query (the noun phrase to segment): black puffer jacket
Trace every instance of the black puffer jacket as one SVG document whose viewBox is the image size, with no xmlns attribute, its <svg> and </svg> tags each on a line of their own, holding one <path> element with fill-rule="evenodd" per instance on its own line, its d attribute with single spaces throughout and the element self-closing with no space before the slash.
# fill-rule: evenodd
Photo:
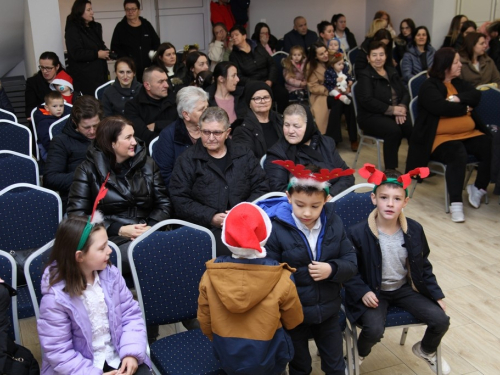
<svg viewBox="0 0 500 375">
<path fill-rule="evenodd" d="M 269 185 L 264 172 L 252 152 L 243 147 L 234 147 L 230 140 L 226 140 L 229 159 L 224 175 L 222 174 L 209 155 L 200 138 L 194 146 L 189 148 L 178 157 L 170 179 L 169 191 L 176 214 L 179 218 L 209 228 L 211 227 L 211 220 L 216 213 L 221 213 L 244 201 L 252 201 L 269 191 Z"/>
<path fill-rule="evenodd" d="M 321 135 L 314 135 L 311 141 L 311 146 L 322 155 L 323 161 L 316 160 L 304 152 L 298 151 L 295 163 L 304 165 L 313 164 L 321 168 L 326 168 L 330 170 L 336 168 L 341 168 L 344 170 L 349 168 L 338 152 L 333 139 L 327 136 Z M 273 147 L 268 150 L 264 167 L 269 180 L 271 191 L 285 191 L 287 187 L 290 177 L 289 172 L 284 168 L 271 162 L 275 160 L 288 160 L 286 152 L 289 145 L 285 138 L 281 138 Z M 352 175 L 339 177 L 330 181 L 330 195 L 334 196 L 354 185 L 354 177 Z"/>
<path fill-rule="evenodd" d="M 111 42 L 111 50 L 117 53 L 118 57 L 131 57 L 135 62 L 138 81 L 142 82 L 143 70 L 151 65 L 151 60 L 149 57 L 149 51 L 156 51 L 160 44 L 160 40 L 156 32 L 150 22 L 142 17 L 140 17 L 141 25 L 137 27 L 130 26 L 127 21 L 125 16 L 116 26 L 114 30 Z"/>
<path fill-rule="evenodd" d="M 59 192 L 62 200 L 64 213 L 67 203 L 69 190 L 73 181 L 74 173 L 76 169 L 85 159 L 86 153 L 91 140 L 75 130 L 73 123 L 69 117 L 63 129 L 62 133 L 54 137 L 50 144 L 46 161 L 43 182 L 44 187 Z"/>
<path fill-rule="evenodd" d="M 98 51 L 107 49 L 102 37 L 102 28 L 101 24 L 93 21 L 88 24 L 88 27 L 75 23 L 68 17 L 65 30 L 65 39 L 68 52 L 68 73 L 73 79 L 73 84 L 75 91 L 94 96 L 96 88 L 108 81 L 108 69 L 106 60 L 98 58 Z"/>
<path fill-rule="evenodd" d="M 361 128 L 367 122 L 373 120 L 374 115 L 384 115 L 390 106 L 403 105 L 409 108 L 410 96 L 401 78 L 394 67 L 385 67 L 389 80 L 377 73 L 370 64 L 365 69 L 358 73 L 356 77 L 358 81 L 355 91 L 356 100 L 358 104 L 358 121 Z M 393 103 L 392 98 L 392 89 L 394 89 L 398 99 L 397 103 Z"/>
<path fill-rule="evenodd" d="M 273 59 L 262 45 L 258 44 L 259 45 L 247 38 L 247 43 L 250 45 L 251 49 L 248 53 L 240 50 L 236 47 L 234 47 L 228 59 L 237 66 L 238 72 L 238 76 L 240 79 L 239 85 L 245 85 L 248 80 L 264 81 L 269 80 L 276 84 L 277 78 L 277 69 Z"/>
<path fill-rule="evenodd" d="M 294 275 L 294 279 L 303 309 L 305 324 L 318 324 L 333 316 L 340 310 L 341 299 L 340 294 L 341 284 L 355 275 L 357 271 L 355 250 L 346 235 L 342 221 L 335 213 L 333 204 L 326 203 L 318 220 L 321 220 L 322 226 L 318 239 L 318 244 L 316 248 L 316 258 L 313 259 L 309 244 L 303 233 L 298 229 L 292 216 L 292 209 L 286 198 L 277 198 L 262 201 L 257 204 L 264 209 L 272 221 L 272 231 L 269 239 L 266 244 L 267 256 L 280 262 L 285 262 L 297 269 Z M 312 260 L 328 263 L 332 269 L 331 275 L 326 279 L 319 281 L 314 281 L 310 275 L 308 267 Z"/>
<path fill-rule="evenodd" d="M 244 87 L 237 86 L 234 92 L 231 92 L 231 94 L 234 98 L 234 108 L 238 119 L 243 119 L 247 113 L 248 109 L 248 105 L 245 102 L 244 91 Z M 218 105 L 215 99 L 215 95 L 217 88 L 216 84 L 212 84 L 205 90 L 209 96 L 209 101 L 208 99 L 209 106 L 218 106 Z"/>
<path fill-rule="evenodd" d="M 138 95 L 126 103 L 124 113 L 125 117 L 133 123 L 134 130 L 137 137 L 145 141 L 146 144 L 149 148 L 149 143 L 168 125 L 177 119 L 178 115 L 175 103 L 175 96 L 170 89 L 167 97 L 160 100 L 154 99 L 148 96 L 143 86 L 139 91 Z M 155 123 L 154 131 L 150 131 L 146 126 L 151 123 Z"/>
<path fill-rule="evenodd" d="M 260 160 L 267 152 L 268 148 L 267 142 L 264 136 L 264 132 L 262 126 L 253 111 L 249 110 L 241 124 L 234 124 L 235 126 L 232 131 L 232 139 L 233 143 L 247 148 L 253 152 L 256 158 Z M 277 134 L 279 138 L 283 136 L 283 117 L 278 113 L 271 110 L 269 114 L 269 124 L 266 126 L 271 126 Z M 273 146 L 269 144 L 269 148 Z"/>
<path fill-rule="evenodd" d="M 98 192 L 108 173 L 111 175 L 106 185 L 108 189 L 106 197 L 100 201 L 97 208 L 104 216 L 104 221 L 109 237 L 116 236 L 120 226 L 141 223 L 152 225 L 170 218 L 170 201 L 159 170 L 152 158 L 148 157 L 143 142 L 137 139 L 136 152 L 135 156 L 122 163 L 122 172 L 118 174 L 111 168 L 108 160 L 102 151 L 93 142 L 88 151 L 86 159 L 76 170 L 74 180 L 69 195 L 68 214 L 90 215 Z"/>
</svg>

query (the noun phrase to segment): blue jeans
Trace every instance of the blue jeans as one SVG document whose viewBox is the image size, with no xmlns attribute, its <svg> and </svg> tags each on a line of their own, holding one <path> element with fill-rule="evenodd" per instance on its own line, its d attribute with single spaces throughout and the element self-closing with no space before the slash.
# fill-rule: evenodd
<svg viewBox="0 0 500 375">
<path fill-rule="evenodd" d="M 404 309 L 427 325 L 427 328 L 421 343 L 421 347 L 423 351 L 430 354 L 435 352 L 445 334 L 449 327 L 450 319 L 441 308 L 438 304 L 414 290 L 408 283 L 397 290 L 388 292 L 386 291 L 381 291 L 379 297 L 379 303 L 377 309 L 370 308 L 358 319 L 358 323 L 362 325 L 362 330 L 358 339 L 358 352 L 361 357 L 365 357 L 370 354 L 372 347 L 382 339 L 385 328 L 387 310 L 390 304 Z"/>
</svg>

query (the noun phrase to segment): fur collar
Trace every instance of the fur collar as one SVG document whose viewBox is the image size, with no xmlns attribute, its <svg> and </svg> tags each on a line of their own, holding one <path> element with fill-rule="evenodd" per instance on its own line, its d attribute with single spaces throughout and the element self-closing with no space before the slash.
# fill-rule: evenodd
<svg viewBox="0 0 500 375">
<path fill-rule="evenodd" d="M 376 219 L 378 215 L 378 210 L 375 208 L 370 214 L 368 218 L 368 225 L 373 235 L 378 239 L 378 231 L 376 221 Z M 399 221 L 404 234 L 407 234 L 408 228 L 407 221 L 405 216 L 403 212 L 402 211 L 398 219 Z"/>
</svg>

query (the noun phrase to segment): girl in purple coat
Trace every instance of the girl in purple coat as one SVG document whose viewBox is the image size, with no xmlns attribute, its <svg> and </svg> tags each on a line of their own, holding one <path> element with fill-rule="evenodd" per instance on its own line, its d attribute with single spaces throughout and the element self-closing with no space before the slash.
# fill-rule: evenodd
<svg viewBox="0 0 500 375">
<path fill-rule="evenodd" d="M 151 365 L 146 353 L 147 338 L 146 329 L 138 303 L 134 299 L 118 269 L 110 263 L 109 258 L 112 251 L 108 245 L 108 238 L 104 226 L 88 217 L 73 217 L 64 220 L 58 228 L 49 264 L 44 273 L 41 286 L 43 296 L 40 307 L 40 316 L 37 323 L 41 346 L 43 353 L 42 374 L 129 375 L 141 375 L 150 374 Z"/>
</svg>

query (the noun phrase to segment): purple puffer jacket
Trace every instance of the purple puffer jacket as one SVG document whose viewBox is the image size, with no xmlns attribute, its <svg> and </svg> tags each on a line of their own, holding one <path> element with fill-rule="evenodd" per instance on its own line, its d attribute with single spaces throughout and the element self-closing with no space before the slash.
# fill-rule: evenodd
<svg viewBox="0 0 500 375">
<path fill-rule="evenodd" d="M 42 375 L 63 374 L 101 375 L 104 371 L 93 366 L 92 339 L 91 324 L 82 300 L 78 297 L 71 297 L 63 290 L 65 283 L 61 282 L 49 287 L 49 268 L 56 265 L 54 263 L 44 271 L 41 287 L 43 296 L 40 307 L 40 317 L 37 323 L 41 347 L 43 351 Z M 120 357 L 133 356 L 138 360 L 138 364 L 146 363 L 151 368 L 151 363 L 146 354 L 147 338 L 145 326 L 138 303 L 133 298 L 117 268 L 113 266 L 109 266 L 99 273 L 100 280 L 108 310 L 108 316 L 112 341 Z"/>
</svg>

